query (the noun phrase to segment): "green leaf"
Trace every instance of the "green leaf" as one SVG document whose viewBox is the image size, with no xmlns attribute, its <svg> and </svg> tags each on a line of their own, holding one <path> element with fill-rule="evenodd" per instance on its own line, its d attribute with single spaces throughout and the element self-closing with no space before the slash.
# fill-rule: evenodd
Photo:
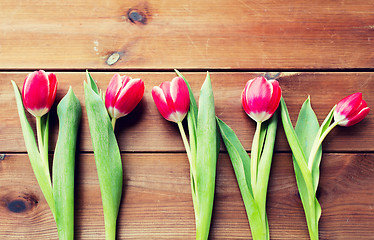
<svg viewBox="0 0 374 240">
<path fill-rule="evenodd" d="M 197 145 L 196 160 L 196 174 L 195 178 L 197 189 L 196 188 L 197 193 L 198 209 L 196 229 L 196 239 L 207 239 L 209 234 L 210 225 L 213 206 L 215 183 L 217 155 L 217 128 L 215 114 L 214 98 L 209 74 L 208 73 L 206 79 L 204 82 L 201 89 L 199 101 L 199 107 L 197 119 L 196 134 Z"/>
<path fill-rule="evenodd" d="M 307 164 L 307 161 L 303 150 L 300 143 L 297 135 L 292 125 L 287 108 L 285 101 L 282 96 L 280 104 L 281 104 L 281 113 L 283 126 L 288 142 L 293 154 L 293 160 L 296 178 L 300 196 L 301 198 L 305 213 L 309 232 L 311 239 L 318 239 L 318 211 L 320 214 L 320 206 L 316 198 L 314 189 L 312 176 Z"/>
<path fill-rule="evenodd" d="M 15 82 L 11 80 L 15 95 L 17 106 L 19 116 L 25 143 L 30 161 L 33 171 L 45 198 L 55 218 L 55 206 L 53 198 L 51 179 L 49 170 L 49 166 L 45 164 L 42 160 L 41 156 L 39 153 L 35 138 L 34 133 L 27 119 L 26 114 L 24 109 L 20 92 Z"/>
<path fill-rule="evenodd" d="M 309 157 L 312 149 L 313 145 L 315 139 L 318 134 L 320 128 L 317 117 L 314 112 L 311 105 L 309 96 L 303 104 L 299 114 L 295 129 L 296 134 L 300 142 L 303 151 L 306 157 Z M 318 169 L 312 168 L 310 170 L 312 173 L 313 183 L 315 192 L 318 186 L 319 178 L 319 164 L 317 168 Z M 322 155 L 322 147 L 319 147 L 314 162 L 320 162 Z M 308 160 L 306 159 L 308 165 Z"/>
<path fill-rule="evenodd" d="M 228 152 L 236 177 L 245 207 L 247 215 L 250 225 L 253 239 L 269 239 L 268 232 L 268 227 L 266 215 L 266 212 L 262 213 L 255 198 L 251 184 L 250 158 L 242 145 L 232 129 L 228 125 L 218 118 L 217 117 L 217 121 L 221 134 L 222 138 Z M 265 217 L 265 222 L 263 222 L 263 214 Z M 271 148 L 266 145 L 265 144 L 266 148 Z M 259 171 L 259 177 L 261 174 Z M 272 130 L 268 132 L 272 132 Z M 266 198 L 266 192 L 265 195 Z"/>
<path fill-rule="evenodd" d="M 105 225 L 106 239 L 115 239 L 116 227 L 116 221 L 118 214 L 122 190 L 123 175 L 121 157 L 118 145 L 114 133 L 109 116 L 105 107 L 104 103 L 99 95 L 86 82 L 84 83 L 86 108 L 91 136 L 100 186 L 104 213 Z"/>
<path fill-rule="evenodd" d="M 250 158 L 248 154 L 240 142 L 234 131 L 225 123 L 217 117 L 217 122 L 220 130 L 221 136 L 225 145 L 231 160 L 240 189 L 243 187 L 246 187 L 253 198 L 253 192 L 251 184 Z"/>
<path fill-rule="evenodd" d="M 255 198 L 259 208 L 262 217 L 262 221 L 266 228 L 267 232 L 267 239 L 270 239 L 269 233 L 269 229 L 267 221 L 266 208 L 266 200 L 268 184 L 273 155 L 278 123 L 278 109 L 273 115 L 267 122 L 266 132 L 266 136 L 264 139 L 264 144 L 263 149 L 258 166 L 258 176 L 257 180 Z"/>
<path fill-rule="evenodd" d="M 175 69 L 176 74 L 184 80 L 189 90 L 190 102 L 190 107 L 187 115 L 187 119 L 189 135 L 189 142 L 191 153 L 191 158 L 192 156 L 191 162 L 192 166 L 190 166 L 191 175 L 190 173 L 191 181 L 191 187 L 194 205 L 195 210 L 196 209 L 198 208 L 197 203 L 196 181 L 192 169 L 196 169 L 196 154 L 197 150 L 196 129 L 197 122 L 198 108 L 192 90 L 188 82 L 184 76 L 177 70 Z M 195 213 L 196 215 L 196 210 Z"/>
<path fill-rule="evenodd" d="M 319 125 L 318 120 L 311 106 L 310 102 L 310 98 L 308 97 L 305 102 L 304 102 L 300 111 L 299 114 L 295 129 L 296 134 L 300 142 L 300 144 L 305 155 L 305 156 L 309 156 L 311 151 L 314 140 L 317 134 L 319 129 Z"/>
<path fill-rule="evenodd" d="M 101 97 L 101 89 L 100 92 L 95 81 L 92 77 L 91 75 L 88 71 L 87 69 L 86 71 L 86 76 L 87 80 L 90 85 L 90 87 L 95 93 L 100 95 Z"/>
<path fill-rule="evenodd" d="M 187 115 L 187 119 L 189 134 L 189 139 L 191 151 L 191 154 L 194 159 L 196 159 L 196 153 L 197 149 L 196 140 L 196 129 L 197 123 L 198 109 L 197 104 L 195 99 L 191 88 L 188 82 L 184 76 L 177 70 L 175 69 L 176 74 L 184 80 L 189 90 L 190 102 L 190 107 Z M 193 162 L 194 165 L 195 161 L 191 161 Z"/>
<path fill-rule="evenodd" d="M 309 171 L 307 165 L 307 161 L 304 153 L 296 133 L 294 129 L 293 128 L 292 123 L 290 119 L 286 104 L 285 103 L 283 97 L 281 97 L 281 113 L 283 126 L 289 145 L 296 160 L 298 164 L 302 167 L 303 173 L 304 178 L 307 177 Z"/>
<path fill-rule="evenodd" d="M 77 136 L 78 129 L 81 117 L 81 106 L 79 101 L 70 87 L 68 92 L 60 102 L 57 107 L 57 112 L 59 119 L 59 132 L 54 155 L 53 168 L 53 193 L 56 209 L 56 222 L 60 240 L 64 239 L 68 240 L 74 238 L 74 185 L 75 163 L 75 159 Z"/>
</svg>

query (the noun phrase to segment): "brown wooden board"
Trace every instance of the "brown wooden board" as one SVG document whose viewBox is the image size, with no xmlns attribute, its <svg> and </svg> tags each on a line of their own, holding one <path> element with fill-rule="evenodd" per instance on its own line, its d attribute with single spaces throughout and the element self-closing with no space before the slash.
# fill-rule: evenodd
<svg viewBox="0 0 374 240">
<path fill-rule="evenodd" d="M 152 87 L 164 81 L 169 81 L 176 75 L 172 72 L 159 72 L 155 73 L 133 72 L 127 74 L 133 77 L 139 77 L 144 80 L 146 87 L 144 97 L 134 112 L 125 117 L 118 120 L 116 126 L 116 134 L 121 151 L 129 152 L 185 152 L 184 147 L 176 124 L 166 121 L 159 113 L 151 96 Z M 342 98 L 357 91 L 361 91 L 369 106 L 374 106 L 374 73 L 316 73 L 283 73 L 279 79 L 284 98 L 288 106 L 291 118 L 295 126 L 300 107 L 309 95 L 314 109 L 321 124 L 332 107 Z M 256 73 L 212 72 L 211 76 L 215 99 L 216 114 L 233 128 L 246 149 L 250 151 L 256 123 L 248 117 L 242 109 L 240 97 L 246 81 L 262 73 Z M 10 80 L 15 80 L 21 89 L 26 72 L 18 73 L 2 73 L 0 75 L 0 108 L 3 112 L 0 116 L 0 152 L 26 152 L 14 96 Z M 323 150 L 329 152 L 357 152 L 374 151 L 374 115 L 370 113 L 363 121 L 352 127 L 337 127 L 332 131 L 324 142 Z M 54 149 L 58 128 L 58 122 L 56 114 L 56 105 L 66 92 L 70 84 L 82 104 L 83 114 L 80 132 L 78 150 L 83 151 L 92 151 L 92 148 L 84 102 L 83 82 L 85 78 L 85 72 L 68 73 L 57 71 L 58 85 L 56 102 L 51 112 L 51 124 L 50 150 Z M 184 73 L 191 85 L 197 100 L 202 83 L 205 78 L 205 73 Z M 278 128 L 276 151 L 290 151 L 281 124 Z M 96 79 L 100 88 L 105 91 L 108 83 L 114 73 L 95 73 L 91 75 Z M 30 124 L 34 127 L 35 119 L 29 115 Z"/>
<path fill-rule="evenodd" d="M 118 239 L 194 239 L 195 226 L 192 200 L 190 191 L 189 168 L 186 154 L 165 154 L 122 154 L 124 169 L 124 189 L 118 221 Z M 371 239 L 373 235 L 374 213 L 373 207 L 374 193 L 372 186 L 374 179 L 374 154 L 324 154 L 321 166 L 321 179 L 317 195 L 322 207 L 322 216 L 320 220 L 320 239 Z M 34 176 L 26 154 L 6 154 L 0 164 L 0 239 L 57 239 L 57 232 L 53 218 Z M 270 179 L 267 206 L 271 239 L 308 239 L 308 233 L 300 199 L 298 195 L 290 153 L 281 153 L 274 156 Z M 218 160 L 216 191 L 210 239 L 250 239 L 250 231 L 244 207 L 229 158 L 226 153 L 221 153 Z M 75 233 L 76 239 L 104 239 L 104 227 L 100 191 L 93 154 L 79 154 L 76 160 Z"/>
<path fill-rule="evenodd" d="M 365 0 L 345 1 L 323 0 L 312 1 L 306 0 L 283 0 L 279 1 L 259 0 L 243 0 L 191 1 L 155 0 L 151 1 L 140 1 L 118 0 L 96 1 L 77 0 L 71 1 L 25 1 L 3 0 L 0 6 L 0 69 L 28 69 L 39 68 L 62 69 L 171 69 L 175 68 L 194 69 L 293 69 L 370 68 L 374 67 L 374 54 L 372 50 L 374 35 L 374 2 Z"/>
</svg>

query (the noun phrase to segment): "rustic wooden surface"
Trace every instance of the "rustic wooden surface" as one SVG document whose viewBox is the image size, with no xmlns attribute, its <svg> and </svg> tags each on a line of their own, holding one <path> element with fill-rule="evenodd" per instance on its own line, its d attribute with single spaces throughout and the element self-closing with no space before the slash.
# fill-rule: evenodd
<svg viewBox="0 0 374 240">
<path fill-rule="evenodd" d="M 80 69 L 85 68 L 130 68 L 137 69 L 194 68 L 233 69 L 253 68 L 368 68 L 374 65 L 374 55 L 372 48 L 374 21 L 374 0 L 320 0 L 316 1 L 302 0 L 283 0 L 279 1 L 261 0 L 230 0 L 204 1 L 196 0 L 184 1 L 162 0 L 142 1 L 120 0 L 93 1 L 81 0 L 50 1 L 46 0 L 39 1 L 1 0 L 0 29 L 1 48 L 0 61 L 2 67 L 11 69 L 36 68 Z"/>
<path fill-rule="evenodd" d="M 99 187 L 85 109 L 83 89 L 84 69 L 89 69 L 101 89 L 105 89 L 114 72 L 142 78 L 146 86 L 145 96 L 134 112 L 117 122 L 116 134 L 121 151 L 124 168 L 124 182 L 123 197 L 118 222 L 118 239 L 194 239 L 195 227 L 187 158 L 176 125 L 163 119 L 157 111 L 150 94 L 152 87 L 175 76 L 172 69 L 177 67 L 186 75 L 197 98 L 207 69 L 211 72 L 217 115 L 233 128 L 249 152 L 256 124 L 241 110 L 240 95 L 246 81 L 267 71 L 282 71 L 279 81 L 294 124 L 303 101 L 310 95 L 313 107 L 320 122 L 340 99 L 354 92 L 361 91 L 369 106 L 374 107 L 374 54 L 371 47 L 374 36 L 374 1 L 359 0 L 319 1 L 294 0 L 290 1 L 249 0 L 187 1 L 156 0 L 152 1 L 109 0 L 105 1 L 36 1 L 2 0 L 0 4 L 0 152 L 0 239 L 57 239 L 57 231 L 53 218 L 34 176 L 27 156 L 10 80 L 15 80 L 20 88 L 26 75 L 31 71 L 44 69 L 55 72 L 59 82 L 56 103 L 61 99 L 71 84 L 82 105 L 83 113 L 79 137 L 76 172 L 75 239 L 104 239 L 104 225 Z M 361 123 L 348 128 L 338 127 L 331 132 L 324 142 L 318 195 L 322 208 L 319 239 L 373 239 L 374 233 L 374 118 L 371 112 Z M 269 186 L 267 206 L 271 239 L 308 239 L 308 232 L 294 176 L 290 151 L 281 126 L 279 124 Z M 231 164 L 223 144 L 217 166 L 217 183 L 210 239 L 251 239 L 248 221 Z M 50 149 L 54 149 L 58 127 L 56 104 L 52 107 Z M 34 126 L 34 119 L 29 117 L 30 122 Z"/>
</svg>

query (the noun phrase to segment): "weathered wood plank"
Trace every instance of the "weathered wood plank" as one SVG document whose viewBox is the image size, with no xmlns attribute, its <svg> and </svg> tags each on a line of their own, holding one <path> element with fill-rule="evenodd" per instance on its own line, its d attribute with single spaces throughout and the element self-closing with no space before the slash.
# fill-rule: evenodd
<svg viewBox="0 0 374 240">
<path fill-rule="evenodd" d="M 14 1 L 6 0 L 1 2 L 0 15 L 0 68 L 7 69 L 42 68 L 65 69 L 105 68 L 130 69 L 215 68 L 234 69 L 287 68 L 374 68 L 372 45 L 374 16 L 372 11 L 374 2 L 365 0 L 345 1 L 326 0 L 328 1 L 286 0 L 277 1 L 263 0 L 256 1 L 250 0 L 218 0 L 213 4 L 209 1 L 184 1 L 176 2 L 171 0 L 135 1 L 124 0 L 92 1 L 81 0 L 69 1 Z"/>
<path fill-rule="evenodd" d="M 300 107 L 309 94 L 314 108 L 321 123 L 332 107 L 342 98 L 354 92 L 361 91 L 370 108 L 374 106 L 374 73 L 300 73 L 292 76 L 286 73 L 279 80 L 292 119 L 295 125 Z M 121 151 L 141 152 L 154 151 L 185 151 L 176 124 L 164 120 L 158 112 L 151 96 L 151 88 L 155 85 L 159 85 L 162 81 L 171 80 L 176 74 L 171 73 L 127 73 L 131 76 L 140 77 L 145 81 L 146 87 L 145 95 L 139 106 L 128 116 L 118 120 L 116 127 L 116 133 Z M 216 105 L 216 114 L 232 127 L 247 150 L 250 150 L 255 127 L 255 123 L 246 115 L 242 109 L 240 98 L 242 90 L 247 80 L 259 74 L 257 73 L 211 73 Z M 9 80 L 14 79 L 21 89 L 26 73 L 0 73 L 0 108 L 3 114 L 0 115 L 0 152 L 22 152 L 26 151 L 17 112 L 13 91 Z M 370 113 L 364 121 L 357 125 L 348 128 L 338 127 L 332 131 L 325 141 L 324 146 L 324 151 L 374 151 L 374 115 Z M 80 143 L 79 149 L 83 151 L 92 151 L 92 148 L 84 104 L 83 81 L 86 75 L 82 72 L 77 73 L 57 73 L 59 83 L 57 97 L 57 102 L 61 99 L 71 84 L 83 107 L 83 117 L 81 126 Z M 206 73 L 185 73 L 191 85 L 197 97 Z M 58 124 L 54 105 L 52 109 L 51 126 L 51 150 L 54 149 L 57 134 Z M 93 77 L 98 81 L 98 85 L 105 91 L 107 85 L 113 73 L 92 73 Z M 290 151 L 280 124 L 276 145 L 276 151 Z M 30 117 L 30 122 L 34 126 L 34 119 Z"/>
<path fill-rule="evenodd" d="M 124 192 L 118 224 L 118 239 L 194 239 L 194 217 L 190 189 L 188 162 L 185 154 L 123 154 L 124 174 Z M 374 154 L 324 154 L 321 169 L 321 179 L 318 193 L 323 212 L 320 222 L 320 239 L 356 239 L 358 232 L 361 239 L 371 239 L 374 234 L 372 226 L 374 222 L 374 191 L 372 184 L 374 177 Z M 27 156 L 23 154 L 7 154 L 4 160 L 0 161 L 0 239 L 57 239 L 57 232 L 51 214 L 34 177 Z M 308 234 L 301 204 L 294 179 L 291 155 L 287 153 L 281 153 L 274 156 L 268 195 L 268 213 L 271 237 L 275 239 L 308 239 Z M 244 208 L 228 155 L 223 153 L 219 155 L 216 193 L 211 233 L 211 239 L 250 239 L 249 227 Z M 104 228 L 100 193 L 93 154 L 79 154 L 77 161 L 76 188 L 76 206 L 75 229 L 76 239 L 104 239 Z"/>
</svg>

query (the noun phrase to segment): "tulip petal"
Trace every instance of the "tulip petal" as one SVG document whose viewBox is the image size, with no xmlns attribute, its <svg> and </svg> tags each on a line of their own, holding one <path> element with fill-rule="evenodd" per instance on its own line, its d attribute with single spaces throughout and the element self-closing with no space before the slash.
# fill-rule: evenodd
<svg viewBox="0 0 374 240">
<path fill-rule="evenodd" d="M 179 77 L 175 77 L 171 82 L 170 91 L 172 99 L 173 99 L 175 110 L 183 115 L 185 115 L 188 111 L 190 103 L 189 93 L 188 88 L 186 84 L 183 79 Z"/>
<path fill-rule="evenodd" d="M 120 88 L 117 93 L 116 98 L 116 102 L 125 97 L 123 96 L 129 91 L 133 91 L 129 89 L 132 89 L 134 85 L 134 84 L 138 84 L 138 83 L 142 84 L 143 82 L 140 78 L 134 79 L 131 78 L 131 77 L 125 76 L 121 76 L 122 84 Z"/>
<path fill-rule="evenodd" d="M 48 75 L 49 85 L 48 97 L 47 108 L 49 109 L 51 108 L 54 102 L 56 96 L 57 88 L 57 79 L 55 75 L 56 74 L 51 73 Z"/>
<path fill-rule="evenodd" d="M 350 116 L 361 104 L 362 102 L 362 93 L 358 92 L 348 96 L 339 101 L 338 105 L 337 103 L 336 112 L 337 112 L 346 117 Z"/>
<path fill-rule="evenodd" d="M 269 83 L 271 83 L 273 87 L 273 91 L 272 96 L 270 101 L 268 110 L 267 112 L 272 116 L 275 111 L 278 107 L 280 102 L 281 94 L 281 89 L 279 86 L 279 82 L 275 80 L 270 80 Z"/>
<path fill-rule="evenodd" d="M 169 118 L 169 117 L 172 112 L 169 106 L 168 105 L 164 91 L 158 86 L 154 86 L 152 90 L 152 96 L 157 108 L 162 116 L 166 119 L 170 121 Z"/>
<path fill-rule="evenodd" d="M 171 82 L 166 81 L 160 84 L 160 88 L 161 88 L 164 94 L 168 108 L 170 108 L 170 112 L 175 112 L 175 105 L 171 95 Z"/>
<path fill-rule="evenodd" d="M 119 74 L 117 73 L 116 75 L 115 73 L 108 85 L 105 96 L 105 105 L 108 110 L 109 107 L 113 107 L 117 97 L 117 95 L 122 85 L 122 80 Z"/>
<path fill-rule="evenodd" d="M 142 80 L 140 79 L 128 79 L 128 81 L 126 85 L 121 89 L 114 106 L 115 110 L 114 115 L 115 118 L 118 118 L 124 116 L 128 114 L 135 108 L 142 98 L 144 93 L 144 84 Z"/>
<path fill-rule="evenodd" d="M 345 117 L 349 119 L 355 116 L 363 109 L 367 107 L 367 105 L 366 101 L 362 100 L 360 104 L 357 108 L 352 110 L 349 116 L 347 116 Z"/>
<path fill-rule="evenodd" d="M 339 123 L 340 126 L 344 126 L 348 127 L 354 125 L 362 120 L 367 116 L 370 111 L 370 108 L 368 107 L 364 108 L 363 108 L 360 112 L 350 119 L 341 123 Z"/>
<path fill-rule="evenodd" d="M 248 89 L 246 92 L 247 105 L 249 109 L 250 112 L 258 113 L 266 110 L 268 105 L 272 90 L 270 84 L 268 85 L 265 78 L 261 77 L 257 77 L 259 78 L 255 78 L 253 82 L 249 85 Z"/>
</svg>

